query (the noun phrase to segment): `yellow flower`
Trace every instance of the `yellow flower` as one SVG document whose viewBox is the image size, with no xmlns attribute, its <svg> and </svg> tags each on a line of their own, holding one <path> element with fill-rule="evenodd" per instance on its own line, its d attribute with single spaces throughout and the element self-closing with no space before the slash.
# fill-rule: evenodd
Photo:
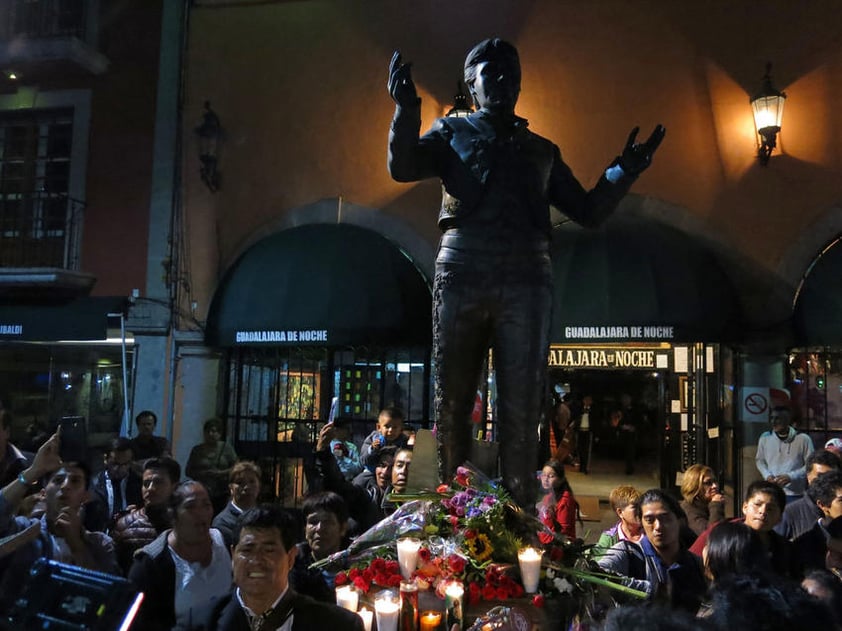
<svg viewBox="0 0 842 631">
<path fill-rule="evenodd" d="M 493 548 L 489 539 L 488 536 L 483 533 L 479 533 L 473 538 L 467 540 L 465 544 L 470 554 L 476 562 L 481 563 L 491 558 L 493 552 Z"/>
</svg>

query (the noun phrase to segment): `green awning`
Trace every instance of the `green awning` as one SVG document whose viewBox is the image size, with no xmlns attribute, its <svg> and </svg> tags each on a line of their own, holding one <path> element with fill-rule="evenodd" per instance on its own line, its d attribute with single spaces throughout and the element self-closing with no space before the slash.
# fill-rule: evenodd
<svg viewBox="0 0 842 631">
<path fill-rule="evenodd" d="M 598 230 L 587 230 L 569 222 L 554 230 L 552 246 L 555 290 L 550 341 L 554 344 L 615 341 L 727 342 L 737 340 L 742 328 L 738 299 L 732 283 L 710 250 L 695 238 L 670 226 L 643 218 L 615 216 Z"/>
<path fill-rule="evenodd" d="M 428 282 L 405 253 L 389 240 L 375 232 L 349 224 L 320 224 L 295 227 L 263 239 L 243 254 L 225 274 L 216 292 L 209 312 L 206 341 L 210 346 L 269 345 L 351 346 L 358 345 L 429 345 L 431 341 L 431 294 Z"/>
<path fill-rule="evenodd" d="M 57 303 L 0 303 L 0 341 L 94 341 L 107 339 L 108 321 L 108 314 L 117 314 L 125 312 L 127 300 L 124 296 L 110 297 L 81 297 L 67 302 Z"/>
<path fill-rule="evenodd" d="M 842 237 L 839 237 L 823 251 L 807 272 L 796 297 L 793 318 L 794 331 L 796 342 L 801 346 L 840 345 L 842 341 Z"/>
</svg>

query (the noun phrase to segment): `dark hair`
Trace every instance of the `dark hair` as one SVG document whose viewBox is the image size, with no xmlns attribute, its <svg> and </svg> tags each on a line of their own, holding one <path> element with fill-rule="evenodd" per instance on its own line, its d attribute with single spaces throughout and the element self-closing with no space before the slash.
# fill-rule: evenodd
<svg viewBox="0 0 842 631">
<path fill-rule="evenodd" d="M 203 432 L 206 433 L 212 428 L 214 427 L 222 434 L 223 428 L 223 422 L 220 418 L 216 417 L 212 417 L 205 421 L 203 428 Z"/>
<path fill-rule="evenodd" d="M 781 578 L 771 575 L 747 574 L 735 574 L 715 584 L 711 593 L 712 601 L 711 616 L 707 619 L 719 629 L 752 629 L 802 631 L 811 631 L 815 629 L 832 629 L 836 626 L 828 609 L 798 586 Z"/>
<path fill-rule="evenodd" d="M 771 570 L 769 560 L 758 532 L 740 522 L 721 522 L 711 530 L 707 542 L 706 565 L 714 581 L 718 581 L 729 575 L 754 571 L 766 572 Z"/>
<path fill-rule="evenodd" d="M 388 406 L 381 410 L 378 416 L 386 415 L 395 420 L 405 421 L 405 417 L 404 413 L 400 408 L 393 406 Z"/>
<path fill-rule="evenodd" d="M 663 489 L 656 488 L 645 491 L 636 507 L 636 514 L 638 518 L 642 517 L 642 505 L 657 502 L 664 505 L 668 511 L 674 514 L 679 520 L 686 520 L 686 515 L 684 511 L 681 507 L 679 501 Z"/>
<path fill-rule="evenodd" d="M 12 418 L 10 413 L 5 409 L 0 406 L 0 429 L 4 430 L 9 429 L 11 424 Z"/>
<path fill-rule="evenodd" d="M 177 509 L 182 505 L 189 495 L 191 487 L 197 486 L 203 488 L 207 493 L 207 488 L 199 481 L 191 479 L 188 479 L 181 482 L 176 485 L 169 500 L 169 506 L 172 512 L 171 519 L 174 520 Z"/>
<path fill-rule="evenodd" d="M 517 70 L 517 80 L 519 84 L 521 77 L 519 56 L 516 48 L 510 43 L 499 38 L 488 38 L 475 45 L 467 54 L 464 65 L 464 81 L 470 87 L 476 79 L 476 67 L 483 62 L 492 61 L 503 61 L 510 62 L 513 68 Z"/>
<path fill-rule="evenodd" d="M 561 483 L 558 490 L 562 494 L 565 490 L 573 493 L 566 475 L 564 465 L 561 461 L 551 458 L 544 463 L 543 467 L 550 467 L 555 473 L 557 477 L 561 479 Z"/>
<path fill-rule="evenodd" d="M 150 417 L 154 420 L 154 425 L 157 425 L 157 417 L 155 413 L 150 410 L 142 410 L 135 418 L 135 422 L 138 426 L 141 420 L 146 417 Z"/>
<path fill-rule="evenodd" d="M 817 504 L 820 502 L 825 506 L 830 506 L 836 495 L 837 489 L 842 488 L 842 471 L 837 470 L 826 473 L 817 477 L 807 489 L 807 494 L 812 501 Z"/>
<path fill-rule="evenodd" d="M 672 609 L 663 605 L 644 606 L 634 605 L 627 605 L 614 608 L 609 611 L 602 627 L 602 631 L 625 631 L 634 630 L 661 631 L 701 631 L 709 628 L 703 619 L 697 618 L 688 612 L 681 610 Z"/>
<path fill-rule="evenodd" d="M 122 452 L 126 451 L 133 450 L 132 444 L 130 439 L 121 435 L 110 440 L 109 443 L 108 451 L 118 452 Z"/>
<path fill-rule="evenodd" d="M 64 461 L 57 470 L 49 474 L 46 478 L 42 477 L 40 482 L 44 483 L 45 479 L 48 483 L 61 469 L 75 468 L 81 470 L 84 476 L 86 489 L 90 488 L 92 473 L 91 469 L 88 463 L 84 461 Z"/>
<path fill-rule="evenodd" d="M 239 520 L 239 531 L 235 533 L 235 541 L 239 542 L 243 530 L 247 528 L 260 530 L 277 529 L 280 534 L 281 540 L 287 552 L 291 551 L 296 543 L 296 533 L 298 529 L 298 523 L 294 516 L 287 510 L 275 504 L 262 504 L 245 512 Z"/>
<path fill-rule="evenodd" d="M 334 514 L 340 524 L 348 522 L 349 514 L 347 504 L 343 498 L 334 492 L 328 491 L 324 491 L 308 496 L 304 501 L 302 505 L 302 512 L 305 518 L 312 513 L 322 510 Z"/>
<path fill-rule="evenodd" d="M 161 470 L 165 471 L 173 484 L 178 484 L 181 477 L 181 468 L 178 462 L 172 458 L 167 456 L 162 456 L 157 458 L 151 458 L 145 461 L 143 468 L 144 472 L 150 469 Z"/>
<path fill-rule="evenodd" d="M 749 484 L 745 496 L 745 502 L 747 502 L 753 497 L 759 494 L 764 494 L 770 496 L 777 505 L 782 514 L 786 505 L 786 495 L 783 489 L 776 484 L 765 480 L 757 480 Z"/>
<path fill-rule="evenodd" d="M 803 580 L 811 580 L 815 582 L 829 594 L 829 598 L 817 598 L 829 608 L 837 621 L 842 621 L 842 582 L 829 571 L 822 569 L 817 569 L 806 573 Z"/>
<path fill-rule="evenodd" d="M 394 460 L 396 456 L 398 449 L 395 445 L 387 445 L 382 447 L 378 450 L 377 455 L 376 466 L 378 466 L 386 460 L 388 459 L 391 464 Z"/>
<path fill-rule="evenodd" d="M 822 448 L 814 451 L 809 455 L 807 457 L 805 462 L 806 471 L 808 475 L 816 464 L 823 465 L 838 470 L 842 467 L 842 462 L 837 454 L 827 449 Z"/>
</svg>

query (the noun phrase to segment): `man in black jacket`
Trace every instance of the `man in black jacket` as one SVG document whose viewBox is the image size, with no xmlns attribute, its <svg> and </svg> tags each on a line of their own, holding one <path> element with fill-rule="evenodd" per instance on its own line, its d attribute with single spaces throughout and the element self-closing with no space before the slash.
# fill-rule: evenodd
<svg viewBox="0 0 842 631">
<path fill-rule="evenodd" d="M 397 105 L 389 137 L 388 170 L 395 181 L 410 182 L 437 176 L 445 189 L 438 223 L 443 232 L 437 256 L 433 295 L 435 402 L 441 478 L 448 481 L 469 456 L 472 437 L 471 413 L 489 347 L 493 346 L 498 390 L 497 409 L 503 481 L 521 506 L 532 506 L 536 499 L 539 446 L 536 437 L 546 373 L 552 289 L 552 270 L 549 253 L 551 204 L 578 223 L 594 228 L 611 214 L 639 174 L 647 167 L 665 132 L 659 125 L 646 143 L 635 144 L 637 128 L 631 133 L 625 148 L 591 191 L 585 190 L 562 159 L 558 146 L 527 129 L 527 120 L 514 115 L 521 84 L 520 57 L 512 44 L 496 38 L 484 40 L 468 53 L 463 74 L 478 111 L 464 118 L 450 117 L 438 119 L 431 130 L 420 137 L 420 102 L 409 69 L 397 51 L 391 61 L 388 91 Z"/>
<path fill-rule="evenodd" d="M 363 631 L 362 619 L 355 614 L 331 604 L 317 602 L 311 598 L 298 594 L 290 587 L 288 578 L 295 561 L 297 552 L 294 536 L 296 526 L 294 518 L 282 508 L 272 505 L 264 505 L 247 512 L 243 517 L 238 543 L 234 548 L 233 563 L 235 590 L 211 607 L 203 629 L 207 631 L 249 631 L 254 629 L 288 631 L 308 631 L 312 629 L 335 629 Z"/>
</svg>

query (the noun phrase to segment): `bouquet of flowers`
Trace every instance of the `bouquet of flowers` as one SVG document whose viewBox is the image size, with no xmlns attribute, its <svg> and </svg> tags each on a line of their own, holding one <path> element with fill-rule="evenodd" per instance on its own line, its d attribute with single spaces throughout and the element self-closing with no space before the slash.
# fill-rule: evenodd
<svg viewBox="0 0 842 631">
<path fill-rule="evenodd" d="M 414 579 L 420 590 L 432 590 L 443 599 L 446 586 L 455 580 L 463 584 L 467 603 L 474 606 L 483 601 L 495 602 L 521 598 L 526 594 L 518 572 L 518 551 L 528 545 L 539 547 L 537 533 L 549 534 L 553 543 L 544 546 L 543 564 L 544 569 L 539 585 L 539 593 L 532 597 L 532 604 L 541 608 L 547 601 L 563 599 L 569 604 L 567 619 L 591 609 L 597 592 L 603 588 L 621 591 L 636 597 L 646 595 L 618 584 L 617 578 L 606 574 L 588 560 L 583 542 L 552 532 L 539 520 L 516 505 L 502 486 L 466 462 L 449 484 L 443 484 L 433 491 L 409 494 L 391 495 L 390 500 L 401 503 L 398 510 L 357 538 L 347 549 L 316 563 L 316 567 L 341 567 L 336 576 L 336 585 L 352 584 L 364 594 L 375 588 L 396 588 L 401 579 L 395 543 L 399 537 L 410 536 L 421 539 Z"/>
</svg>

